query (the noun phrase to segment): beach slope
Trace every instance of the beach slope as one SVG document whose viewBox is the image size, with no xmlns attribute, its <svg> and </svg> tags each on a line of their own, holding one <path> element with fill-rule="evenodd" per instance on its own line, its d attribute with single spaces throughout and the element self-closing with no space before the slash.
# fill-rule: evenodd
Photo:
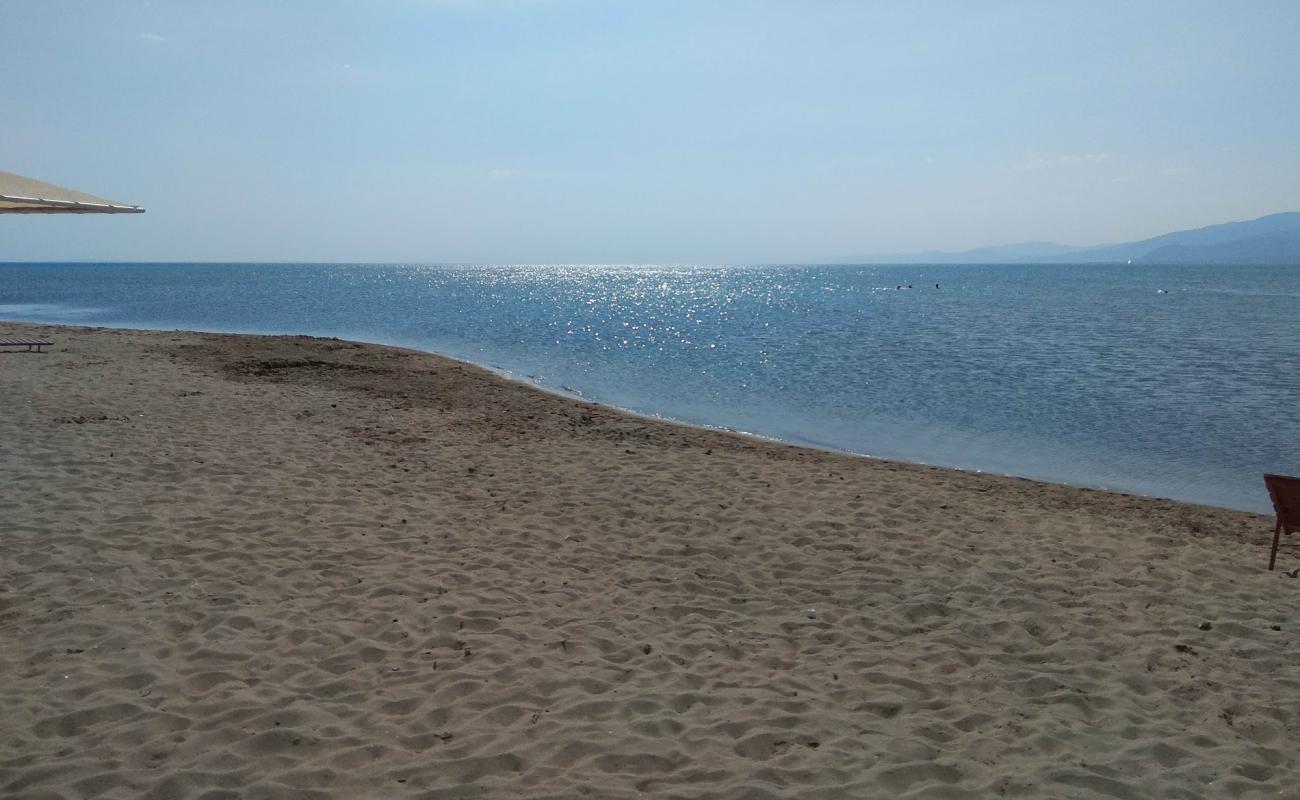
<svg viewBox="0 0 1300 800">
<path fill-rule="evenodd" d="M 1300 775 L 1300 607 L 1300 543 L 1288 543 L 1273 574 L 1264 570 L 1271 520 L 1253 514 L 823 452 L 646 419 L 560 397 L 436 355 L 334 340 L 0 324 L 0 335 L 48 335 L 56 341 L 48 353 L 0 352 L 0 796 L 40 798 L 420 798 L 1295 797 Z"/>
</svg>

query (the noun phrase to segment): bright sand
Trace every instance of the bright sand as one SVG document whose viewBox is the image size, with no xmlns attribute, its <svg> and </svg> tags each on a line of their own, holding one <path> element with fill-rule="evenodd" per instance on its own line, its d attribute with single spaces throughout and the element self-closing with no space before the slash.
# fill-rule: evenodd
<svg viewBox="0 0 1300 800">
<path fill-rule="evenodd" d="M 339 341 L 0 325 L 0 335 L 52 336 L 50 353 L 0 353 L 0 796 L 44 798 L 673 797 L 1300 797 L 1300 580 L 1300 543 L 1288 542 L 1273 573 L 1264 570 L 1271 519 L 1239 512 L 822 452 L 640 418 L 546 393 L 434 355 Z"/>
</svg>

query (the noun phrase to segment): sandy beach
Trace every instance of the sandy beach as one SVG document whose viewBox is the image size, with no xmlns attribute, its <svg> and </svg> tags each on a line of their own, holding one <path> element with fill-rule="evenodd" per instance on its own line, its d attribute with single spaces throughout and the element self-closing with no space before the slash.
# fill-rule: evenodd
<svg viewBox="0 0 1300 800">
<path fill-rule="evenodd" d="M 550 394 L 437 355 L 326 339 L 129 331 L 0 323 L 0 335 L 46 335 L 56 342 L 48 353 L 0 352 L 0 796 L 20 798 L 984 798 L 1300 798 L 1300 578 L 1300 542 L 1285 543 L 1276 573 L 1265 570 L 1272 518 L 1220 509 L 824 452 L 647 419 Z"/>
</svg>

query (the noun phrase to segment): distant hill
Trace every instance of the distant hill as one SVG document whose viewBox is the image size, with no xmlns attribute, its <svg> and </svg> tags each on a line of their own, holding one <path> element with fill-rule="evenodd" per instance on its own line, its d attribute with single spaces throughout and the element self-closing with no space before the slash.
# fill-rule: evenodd
<svg viewBox="0 0 1300 800">
<path fill-rule="evenodd" d="M 1032 242 L 979 248 L 965 251 L 902 254 L 858 255 L 835 259 L 831 263 L 1119 263 L 1130 261 L 1138 263 L 1199 264 L 1300 263 L 1300 212 L 1285 212 L 1247 221 L 1225 223 L 1165 234 L 1140 241 L 1092 247 L 1074 247 L 1045 242 Z"/>
<path fill-rule="evenodd" d="M 1198 245 L 1169 244 L 1145 254 L 1140 260 L 1144 263 L 1164 263 L 1175 264 L 1208 263 L 1245 264 L 1249 263 L 1300 264 L 1300 235 L 1293 229 L 1214 244 Z"/>
<path fill-rule="evenodd" d="M 837 259 L 831 263 L 887 263 L 900 264 L 919 263 L 932 264 L 955 263 L 1006 263 L 1037 262 L 1056 259 L 1083 250 L 1083 248 L 1044 242 L 1026 242 L 1015 244 L 988 246 L 965 251 L 931 251 L 908 254 L 887 254 L 855 255 Z"/>
</svg>

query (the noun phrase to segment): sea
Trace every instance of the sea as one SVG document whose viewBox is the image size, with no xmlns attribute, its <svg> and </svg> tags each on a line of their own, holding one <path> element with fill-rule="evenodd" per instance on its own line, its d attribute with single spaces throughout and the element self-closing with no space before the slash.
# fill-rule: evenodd
<svg viewBox="0 0 1300 800">
<path fill-rule="evenodd" d="M 1260 512 L 1270 511 L 1262 473 L 1300 474 L 1300 265 L 1252 266 L 1046 265 L 577 265 L 98 263 L 0 264 L 0 319 L 95 326 L 328 336 L 421 349 L 471 361 L 550 390 L 659 417 L 871 456 L 1032 478 Z"/>
</svg>

